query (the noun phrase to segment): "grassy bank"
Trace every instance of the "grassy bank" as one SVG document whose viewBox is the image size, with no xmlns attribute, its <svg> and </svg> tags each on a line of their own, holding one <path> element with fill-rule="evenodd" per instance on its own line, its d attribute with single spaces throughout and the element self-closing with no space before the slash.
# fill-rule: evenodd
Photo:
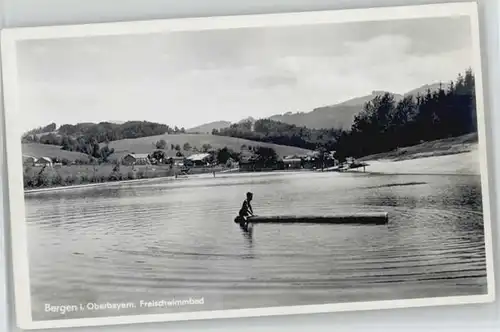
<svg viewBox="0 0 500 332">
<path fill-rule="evenodd" d="M 477 149 L 478 145 L 477 134 L 470 134 L 458 137 L 428 142 L 413 146 L 398 149 L 390 152 L 373 155 L 362 158 L 359 160 L 370 164 L 366 168 L 367 172 L 390 174 L 439 174 L 480 175 L 480 157 Z M 358 169 L 357 171 L 362 171 L 362 169 Z"/>
<path fill-rule="evenodd" d="M 389 160 L 394 161 L 400 161 L 414 159 L 451 155 L 470 152 L 477 149 L 478 139 L 477 133 L 476 133 L 450 138 L 433 141 L 425 142 L 414 146 L 404 147 L 391 151 L 383 153 L 367 156 L 359 159 L 359 161 Z"/>
<path fill-rule="evenodd" d="M 181 170 L 175 167 L 171 168 L 167 165 L 124 166 L 124 165 L 117 166 L 113 164 L 103 164 L 99 165 L 74 165 L 44 168 L 40 166 L 34 167 L 25 167 L 24 172 L 24 189 L 33 189 L 57 187 L 103 183 L 131 180 L 159 178 L 174 176 L 177 174 L 181 174 Z M 223 171 L 222 167 L 216 168 L 194 168 L 189 170 L 188 174 L 198 174 Z"/>
<path fill-rule="evenodd" d="M 378 160 L 368 161 L 369 166 L 366 167 L 366 172 L 388 174 L 413 174 L 446 175 L 480 175 L 480 163 L 479 154 L 476 149 L 475 151 L 453 154 L 435 156 L 416 159 L 409 159 L 396 161 L 386 160 Z M 362 172 L 362 169 L 352 170 Z"/>
</svg>

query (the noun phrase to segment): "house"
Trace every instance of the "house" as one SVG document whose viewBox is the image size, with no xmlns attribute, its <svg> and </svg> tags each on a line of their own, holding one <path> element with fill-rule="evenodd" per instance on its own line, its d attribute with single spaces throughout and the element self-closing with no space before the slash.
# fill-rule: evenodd
<svg viewBox="0 0 500 332">
<path fill-rule="evenodd" d="M 173 156 L 175 157 L 170 157 L 169 159 L 174 166 L 182 166 L 184 165 L 184 161 L 185 157 L 181 157 Z"/>
<path fill-rule="evenodd" d="M 239 165 L 239 170 L 243 172 L 248 171 L 258 171 L 256 172 L 265 171 L 281 170 L 285 169 L 283 159 L 271 160 L 272 159 L 267 160 L 259 158 L 254 155 L 251 156 L 242 154 L 240 158 Z"/>
<path fill-rule="evenodd" d="M 122 164 L 125 165 L 148 165 L 150 164 L 149 155 L 147 154 L 137 154 L 129 153 L 122 158 Z"/>
<path fill-rule="evenodd" d="M 47 157 L 42 157 L 37 160 L 36 165 L 43 166 L 47 166 L 51 167 L 53 163 L 51 158 Z"/>
<path fill-rule="evenodd" d="M 186 158 L 187 163 L 191 164 L 194 166 L 208 166 L 210 163 L 212 157 L 211 154 L 206 153 L 202 153 L 200 154 L 194 154 Z"/>
<path fill-rule="evenodd" d="M 302 168 L 302 163 L 303 163 L 302 159 L 294 156 L 288 156 L 283 159 L 283 161 L 285 169 L 298 169 Z"/>
<path fill-rule="evenodd" d="M 23 155 L 23 164 L 27 166 L 35 166 L 36 163 L 38 159 L 36 157 L 25 155 Z"/>
</svg>

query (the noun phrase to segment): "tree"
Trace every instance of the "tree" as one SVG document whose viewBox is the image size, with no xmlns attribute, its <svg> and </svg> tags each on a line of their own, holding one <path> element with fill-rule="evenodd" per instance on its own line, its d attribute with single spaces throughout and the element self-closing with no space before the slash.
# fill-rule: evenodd
<svg viewBox="0 0 500 332">
<path fill-rule="evenodd" d="M 110 156 L 114 153 L 114 149 L 108 147 L 110 146 L 106 145 L 100 149 L 98 159 L 99 157 L 102 162 L 108 162 L 109 156 Z"/>
<path fill-rule="evenodd" d="M 202 146 L 202 150 L 203 152 L 207 152 L 213 147 L 210 144 L 206 143 L 207 144 L 203 144 Z"/>
<path fill-rule="evenodd" d="M 158 163 L 164 163 L 166 159 L 166 156 L 164 152 L 160 150 L 155 150 L 151 156 L 151 158 L 157 162 Z"/>
<path fill-rule="evenodd" d="M 258 146 L 254 151 L 255 154 L 258 160 L 266 161 L 267 162 L 273 162 L 277 161 L 278 157 L 277 153 L 276 152 L 273 148 Z"/>
<path fill-rule="evenodd" d="M 216 158 L 218 163 L 221 164 L 226 164 L 227 162 L 231 157 L 231 153 L 227 147 L 225 147 L 217 151 Z"/>
<path fill-rule="evenodd" d="M 160 140 L 156 142 L 156 145 L 155 143 L 157 149 L 162 149 L 160 150 L 166 149 L 167 145 L 167 142 L 163 139 Z"/>
<path fill-rule="evenodd" d="M 181 149 L 181 148 L 179 144 L 176 144 L 174 148 L 176 151 L 180 151 Z"/>
<path fill-rule="evenodd" d="M 192 147 L 191 146 L 189 142 L 186 142 L 183 146 L 183 150 L 186 151 L 190 151 Z"/>
</svg>

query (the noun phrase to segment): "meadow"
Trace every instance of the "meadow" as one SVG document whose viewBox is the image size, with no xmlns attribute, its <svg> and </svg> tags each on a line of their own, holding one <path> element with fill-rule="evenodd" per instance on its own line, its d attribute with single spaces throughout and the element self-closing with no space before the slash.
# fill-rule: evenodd
<svg viewBox="0 0 500 332">
<path fill-rule="evenodd" d="M 165 140 L 167 144 L 167 148 L 162 150 L 169 156 L 174 156 L 176 151 L 170 148 L 173 145 L 179 145 L 183 154 L 188 155 L 193 153 L 193 151 L 185 151 L 182 149 L 184 144 L 188 142 L 191 147 L 196 147 L 199 151 L 205 145 L 209 145 L 213 149 L 221 149 L 225 147 L 229 149 L 237 152 L 241 150 L 242 146 L 250 146 L 255 147 L 259 146 L 273 148 L 280 157 L 297 154 L 307 154 L 310 150 L 300 148 L 291 146 L 287 146 L 269 143 L 258 142 L 244 139 L 225 136 L 221 136 L 206 134 L 166 134 L 162 135 L 131 139 L 126 139 L 109 142 L 109 147 L 116 151 L 110 156 L 110 160 L 115 160 L 120 158 L 129 153 L 134 153 L 138 154 L 147 153 L 151 153 L 156 150 L 155 143 L 161 140 Z"/>
</svg>

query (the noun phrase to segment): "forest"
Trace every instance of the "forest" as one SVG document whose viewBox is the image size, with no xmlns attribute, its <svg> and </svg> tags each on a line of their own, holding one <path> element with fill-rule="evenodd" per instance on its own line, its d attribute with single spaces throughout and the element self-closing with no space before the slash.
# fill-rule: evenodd
<svg viewBox="0 0 500 332">
<path fill-rule="evenodd" d="M 100 159 L 105 161 L 114 151 L 107 146 L 110 141 L 125 139 L 130 139 L 167 134 L 180 134 L 185 133 L 185 129 L 152 122 L 142 121 L 129 121 L 122 124 L 117 124 L 108 122 L 92 123 L 79 123 L 75 125 L 66 124 L 62 125 L 58 128 L 56 124 L 52 123 L 44 127 L 34 129 L 24 134 L 22 138 L 22 143 L 37 143 L 61 146 L 63 150 L 79 152 L 86 154 L 94 158 Z"/>
</svg>

